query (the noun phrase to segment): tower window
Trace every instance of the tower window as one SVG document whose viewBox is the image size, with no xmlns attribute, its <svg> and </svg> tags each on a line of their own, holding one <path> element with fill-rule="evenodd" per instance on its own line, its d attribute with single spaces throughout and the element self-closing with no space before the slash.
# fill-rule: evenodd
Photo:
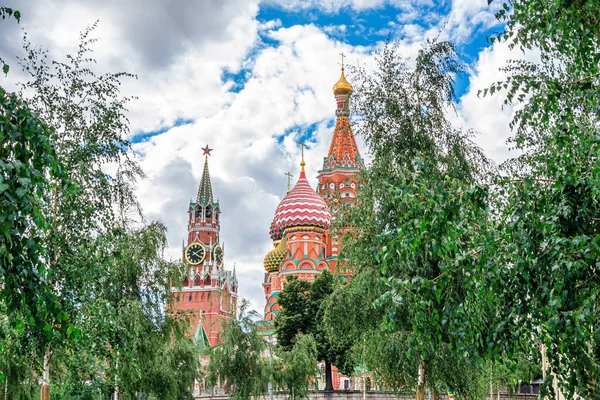
<svg viewBox="0 0 600 400">
<path fill-rule="evenodd" d="M 189 297 L 189 301 L 192 302 L 192 296 L 190 293 Z"/>
</svg>

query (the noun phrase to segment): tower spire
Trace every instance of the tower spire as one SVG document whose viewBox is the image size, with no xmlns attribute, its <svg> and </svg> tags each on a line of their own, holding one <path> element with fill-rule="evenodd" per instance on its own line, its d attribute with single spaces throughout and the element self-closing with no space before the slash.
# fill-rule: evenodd
<svg viewBox="0 0 600 400">
<path fill-rule="evenodd" d="M 213 197 L 211 181 L 208 166 L 208 157 L 213 149 L 210 149 L 207 144 L 206 147 L 202 149 L 204 153 L 205 159 L 204 167 L 203 172 L 198 191 L 197 198 L 197 202 L 201 204 L 206 204 L 214 202 Z"/>
<path fill-rule="evenodd" d="M 323 165 L 323 172 L 339 169 L 346 170 L 361 170 L 364 166 L 364 162 L 359 152 L 355 137 L 351 128 L 349 114 L 349 101 L 353 90 L 352 86 L 346 79 L 344 72 L 344 61 L 345 55 L 340 53 L 342 60 L 341 75 L 338 81 L 334 84 L 333 90 L 337 105 L 336 114 L 336 123 L 328 154 Z"/>
</svg>

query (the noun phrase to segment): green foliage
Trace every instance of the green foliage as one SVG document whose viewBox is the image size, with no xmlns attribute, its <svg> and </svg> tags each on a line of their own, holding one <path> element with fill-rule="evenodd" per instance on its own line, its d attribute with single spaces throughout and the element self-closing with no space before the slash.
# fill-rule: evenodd
<svg viewBox="0 0 600 400">
<path fill-rule="evenodd" d="M 317 348 L 318 344 L 311 335 L 298 334 L 291 350 L 284 351 L 282 347 L 278 347 L 277 353 L 278 357 L 274 372 L 274 379 L 277 385 L 286 391 L 290 400 L 296 400 L 308 398 L 309 389 L 314 383 L 314 379 L 317 372 Z"/>
<path fill-rule="evenodd" d="M 511 125 L 515 133 L 513 143 L 523 154 L 504 166 L 511 179 L 498 182 L 495 224 L 491 228 L 489 251 L 494 257 L 486 267 L 493 278 L 491 283 L 496 294 L 499 320 L 494 325 L 492 337 L 494 344 L 511 354 L 524 341 L 544 344 L 549 362 L 550 372 L 556 376 L 566 397 L 572 397 L 575 393 L 590 397 L 597 396 L 600 379 L 600 310 L 598 265 L 600 236 L 598 229 L 598 196 L 599 192 L 598 137 L 600 94 L 600 8 L 595 0 L 560 1 L 552 0 L 547 2 L 521 1 L 506 2 L 497 17 L 506 24 L 506 30 L 494 38 L 529 53 L 539 54 L 540 62 L 510 61 L 505 69 L 509 78 L 492 86 L 488 92 L 503 91 L 505 103 L 514 105 L 517 111 Z M 550 390 L 551 378 L 545 388 Z"/>
<path fill-rule="evenodd" d="M 0 168 L 0 253 L 0 300 L 5 303 L 7 313 L 12 316 L 14 311 L 26 309 L 29 315 L 36 317 L 45 309 L 46 301 L 50 306 L 54 303 L 48 285 L 44 278 L 45 272 L 43 261 L 47 254 L 43 238 L 49 228 L 49 221 L 42 209 L 43 205 L 49 201 L 51 188 L 48 179 L 61 179 L 62 175 L 60 166 L 51 143 L 52 132 L 31 110 L 27 103 L 15 94 L 8 94 L 0 87 Z M 16 325 L 23 324 L 18 320 L 11 320 Z"/>
<path fill-rule="evenodd" d="M 527 384 L 543 377 L 539 351 L 533 354 L 520 357 L 516 360 L 505 359 L 500 361 L 489 361 L 483 368 L 479 377 L 484 393 L 489 393 L 490 385 L 493 392 L 496 392 L 501 389 L 505 389 L 510 396 L 513 396 L 519 392 L 519 383 Z"/>
<path fill-rule="evenodd" d="M 125 398 L 136 398 L 138 393 L 151 393 L 165 399 L 191 398 L 191 384 L 197 376 L 198 368 L 199 347 L 193 338 L 187 337 L 185 329 L 190 325 L 187 319 L 164 314 L 165 298 L 169 291 L 169 281 L 176 266 L 163 261 L 163 253 L 166 245 L 165 226 L 156 222 L 142 228 L 131 231 L 117 231 L 103 238 L 97 248 L 105 254 L 97 254 L 105 268 L 89 271 L 97 275 L 88 277 L 95 283 L 87 302 L 77 311 L 75 324 L 83 331 L 83 335 L 55 355 L 55 367 L 64 382 L 70 382 L 69 390 L 65 389 L 65 399 L 77 392 L 93 392 L 90 387 L 95 387 L 99 391 L 110 391 L 117 385 Z M 81 363 L 81 354 L 85 354 L 86 363 Z"/>
<path fill-rule="evenodd" d="M 217 384 L 230 390 L 229 396 L 233 399 L 245 400 L 260 396 L 265 393 L 271 375 L 269 361 L 265 356 L 266 345 L 264 339 L 259 333 L 256 325 L 246 312 L 249 304 L 244 300 L 240 304 L 238 318 L 232 318 L 224 324 L 223 331 L 220 336 L 220 343 L 215 347 L 211 348 L 208 380 L 211 385 Z"/>
<path fill-rule="evenodd" d="M 14 17 L 19 23 L 21 16 L 20 11 L 16 10 L 13 10 L 12 8 L 0 6 L 0 17 L 3 20 L 7 18 Z M 2 58 L 0 58 L 0 63 L 2 66 L 2 71 L 4 74 L 8 74 L 10 67 L 9 65 L 4 62 Z"/>
<path fill-rule="evenodd" d="M 350 355 L 350 349 L 352 345 L 351 338 L 337 337 L 328 336 L 324 323 L 325 313 L 325 303 L 339 284 L 337 279 L 331 272 L 324 270 L 322 274 L 317 276 L 312 283 L 293 276 L 288 277 L 284 289 L 280 292 L 278 300 L 281 310 L 275 322 L 275 329 L 279 345 L 286 351 L 290 351 L 297 342 L 300 334 L 309 334 L 313 336 L 317 346 L 317 358 L 326 362 L 326 390 L 332 390 L 331 371 L 331 364 L 335 365 L 344 373 L 352 373 L 354 366 L 353 360 Z"/>
<path fill-rule="evenodd" d="M 311 283 L 305 280 L 300 280 L 295 276 L 291 276 L 286 279 L 286 283 L 283 290 L 279 293 L 278 302 L 282 308 L 275 322 L 275 330 L 279 346 L 284 350 L 288 351 L 292 349 L 298 333 L 308 333 L 312 325 L 311 317 L 314 315 L 314 310 L 309 308 L 309 300 Z"/>
<path fill-rule="evenodd" d="M 358 196 L 359 208 L 347 209 L 338 220 L 339 235 L 344 235 L 344 255 L 355 270 L 354 278 L 333 297 L 351 307 L 347 324 L 359 326 L 362 333 L 351 327 L 348 332 L 368 341 L 365 359 L 370 369 L 382 375 L 386 385 L 399 390 L 417 386 L 420 366 L 429 387 L 441 389 L 452 387 L 461 394 L 475 395 L 481 391 L 473 377 L 477 375 L 484 338 L 481 328 L 489 319 L 491 311 L 486 293 L 475 295 L 475 284 L 470 277 L 478 271 L 481 226 L 489 217 L 486 207 L 487 189 L 471 185 L 484 181 L 492 166 L 472 140 L 473 133 L 452 127 L 446 116 L 453 96 L 452 79 L 463 71 L 453 47 L 449 42 L 429 41 L 413 62 L 400 57 L 397 46 L 389 43 L 377 58 L 379 69 L 372 74 L 357 69 L 354 79 L 356 90 L 353 99 L 353 113 L 361 121 L 356 127 L 373 157 L 371 167 L 362 174 L 365 186 Z M 336 315 L 342 306 L 331 300 L 327 314 L 330 337 L 345 324 Z M 348 224 L 354 228 L 346 235 Z"/>
<path fill-rule="evenodd" d="M 166 314 L 165 307 L 171 300 L 171 278 L 180 272 L 181 266 L 164 261 L 167 229 L 160 223 L 145 224 L 134 194 L 135 181 L 144 175 L 130 153 L 126 104 L 130 99 L 118 94 L 122 78 L 132 76 L 124 73 L 96 75 L 91 68 L 96 61 L 89 56 L 94 39 L 89 37 L 95 25 L 82 33 L 78 52 L 65 62 L 48 60 L 46 52 L 25 43 L 27 56 L 19 62 L 31 79 L 21 86 L 29 96 L 26 106 L 16 95 L 2 95 L 3 117 L 1 134 L 10 140 L 2 142 L 2 185 L 10 185 L 0 192 L 2 226 L 15 231 L 3 236 L 2 260 L 22 246 L 22 260 L 13 255 L 11 267 L 24 276 L 7 274 L 2 278 L 16 290 L 12 298 L 38 305 L 34 314 L 31 307 L 17 307 L 17 301 L 6 303 L 13 322 L 1 339 L 4 363 L 9 391 L 18 390 L 19 380 L 10 378 L 24 371 L 26 381 L 37 382 L 43 370 L 51 375 L 53 398 L 72 399 L 107 397 L 115 391 L 125 400 L 151 394 L 163 399 L 191 399 L 191 387 L 198 370 L 199 345 L 184 333 L 189 324 L 185 316 Z M 31 356 L 26 364 L 18 358 L 4 356 L 18 350 Z M 51 359 L 49 364 L 42 363 L 44 357 Z"/>
<path fill-rule="evenodd" d="M 2 346 L 2 357 L 0 357 L 0 370 L 3 374 L 3 378 L 0 385 L 0 398 L 17 399 L 39 399 L 39 386 L 33 371 L 32 361 L 36 355 L 32 353 L 30 342 L 33 338 L 27 331 L 23 330 L 14 329 L 9 322 L 7 318 L 0 319 L 0 343 Z M 4 305 L 0 305 L 0 315 L 7 315 Z"/>
</svg>

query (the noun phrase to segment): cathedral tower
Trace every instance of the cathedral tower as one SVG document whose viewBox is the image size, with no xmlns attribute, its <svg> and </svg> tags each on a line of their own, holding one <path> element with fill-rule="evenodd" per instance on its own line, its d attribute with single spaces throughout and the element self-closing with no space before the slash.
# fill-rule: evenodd
<svg viewBox="0 0 600 400">
<path fill-rule="evenodd" d="M 324 158 L 323 167 L 319 172 L 317 192 L 323 197 L 335 215 L 343 204 L 355 204 L 356 198 L 360 184 L 358 174 L 364 167 L 364 162 L 359 152 L 355 137 L 351 128 L 349 106 L 350 99 L 353 89 L 350 83 L 346 80 L 342 63 L 340 80 L 333 86 L 333 91 L 336 101 L 336 122 L 329 149 L 328 155 Z M 332 235 L 327 235 L 328 245 L 328 260 L 332 270 L 338 270 L 338 253 L 341 245 L 336 237 Z"/>
<path fill-rule="evenodd" d="M 318 175 L 319 184 L 317 190 L 334 211 L 338 208 L 341 202 L 352 203 L 356 197 L 359 185 L 356 174 L 364 168 L 364 162 L 359 152 L 355 137 L 352 131 L 350 123 L 349 101 L 353 90 L 352 85 L 345 79 L 344 68 L 342 64 L 341 77 L 333 88 L 337 106 L 336 111 L 336 122 L 328 154 L 324 159 L 323 166 Z"/>
<path fill-rule="evenodd" d="M 196 199 L 190 201 L 188 209 L 188 227 L 187 240 L 183 246 L 183 260 L 187 267 L 187 273 L 181 285 L 181 290 L 175 285 L 171 288 L 175 299 L 174 306 L 175 310 L 185 310 L 193 313 L 191 320 L 193 332 L 202 346 L 214 346 L 218 343 L 223 321 L 228 321 L 235 312 L 237 303 L 237 291 L 238 285 L 235 269 L 231 272 L 225 269 L 224 254 L 224 248 L 220 238 L 220 216 L 221 212 L 218 200 L 214 201 L 208 163 L 208 158 L 212 150 L 207 146 L 203 149 L 205 158 L 203 171 Z"/>
</svg>

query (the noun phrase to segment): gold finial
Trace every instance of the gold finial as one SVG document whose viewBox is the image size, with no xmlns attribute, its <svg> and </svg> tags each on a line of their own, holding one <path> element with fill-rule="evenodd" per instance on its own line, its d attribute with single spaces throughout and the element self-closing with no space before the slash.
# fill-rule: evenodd
<svg viewBox="0 0 600 400">
<path fill-rule="evenodd" d="M 287 193 L 289 193 L 291 189 L 291 178 L 294 176 L 291 174 L 292 173 L 288 171 L 288 172 L 284 174 L 287 176 Z"/>
<path fill-rule="evenodd" d="M 304 172 L 305 163 L 304 158 L 304 147 L 306 147 L 306 143 L 302 142 L 298 142 L 298 144 L 302 146 L 301 150 L 301 154 L 302 158 L 300 165 L 301 165 L 301 172 Z"/>
<path fill-rule="evenodd" d="M 341 66 L 341 76 L 340 78 L 333 87 L 334 95 L 348 95 L 352 93 L 353 89 L 350 83 L 346 80 L 344 72 L 344 60 L 346 56 L 343 52 L 339 53 L 342 59 Z"/>
</svg>

